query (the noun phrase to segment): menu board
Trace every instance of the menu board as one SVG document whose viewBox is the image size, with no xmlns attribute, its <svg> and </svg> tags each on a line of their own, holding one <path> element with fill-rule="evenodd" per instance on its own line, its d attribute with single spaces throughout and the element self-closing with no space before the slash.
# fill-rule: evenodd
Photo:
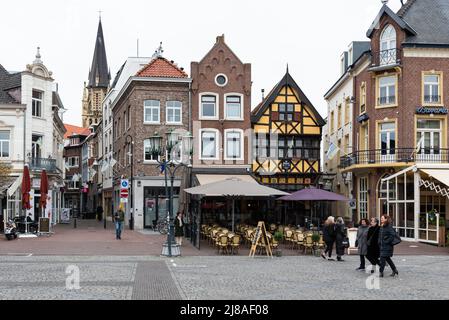
<svg viewBox="0 0 449 320">
<path fill-rule="evenodd" d="M 250 249 L 249 257 L 254 257 L 257 249 L 258 245 L 261 244 L 262 238 L 263 240 L 265 245 L 265 249 L 267 256 L 271 256 L 272 258 L 272 253 L 269 238 L 268 240 L 265 224 L 262 220 L 261 222 L 259 222 L 254 234 L 255 234 L 252 244 L 251 251 Z"/>
</svg>

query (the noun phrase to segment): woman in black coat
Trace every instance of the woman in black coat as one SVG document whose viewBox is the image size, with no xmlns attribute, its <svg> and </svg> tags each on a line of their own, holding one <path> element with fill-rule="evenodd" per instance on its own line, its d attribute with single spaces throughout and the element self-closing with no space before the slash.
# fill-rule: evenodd
<svg viewBox="0 0 449 320">
<path fill-rule="evenodd" d="M 379 234 L 379 239 L 378 241 L 380 249 L 380 277 L 383 277 L 383 273 L 387 262 L 393 271 L 391 275 L 393 277 L 398 275 L 398 271 L 391 258 L 394 252 L 393 240 L 395 239 L 396 233 L 392 226 L 392 222 L 391 218 L 387 215 L 383 215 L 381 218 L 381 226 Z"/>
<path fill-rule="evenodd" d="M 332 257 L 332 253 L 333 247 L 335 240 L 335 223 L 334 218 L 335 217 L 331 216 L 326 220 L 323 230 L 323 241 L 325 242 L 326 246 L 326 247 L 325 251 L 321 253 L 322 258 L 326 260 L 326 254 L 328 254 L 328 260 L 333 260 Z"/>
<path fill-rule="evenodd" d="M 174 222 L 175 228 L 175 235 L 177 244 L 181 246 L 182 245 L 182 241 L 184 234 L 184 227 L 183 214 L 182 212 L 178 212 Z"/>
<path fill-rule="evenodd" d="M 339 217 L 337 221 L 335 229 L 336 245 L 337 260 L 340 261 L 344 261 L 341 257 L 344 255 L 345 251 L 345 247 L 343 244 L 343 242 L 346 237 L 346 230 L 343 218 Z"/>
<path fill-rule="evenodd" d="M 379 222 L 377 218 L 371 218 L 370 225 L 369 230 L 368 228 L 367 242 L 368 248 L 366 257 L 370 262 L 372 265 L 371 273 L 374 273 L 376 265 L 380 265 L 380 260 L 379 262 L 380 254 L 380 250 L 378 241 L 379 237 L 380 228 L 379 226 Z"/>
</svg>

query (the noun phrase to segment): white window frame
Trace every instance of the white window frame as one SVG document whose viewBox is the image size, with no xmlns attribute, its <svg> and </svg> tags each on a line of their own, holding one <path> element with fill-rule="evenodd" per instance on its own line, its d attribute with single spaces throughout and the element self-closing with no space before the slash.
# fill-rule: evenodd
<svg viewBox="0 0 449 320">
<path fill-rule="evenodd" d="M 369 188 L 369 181 L 368 177 L 361 177 L 359 178 L 358 189 L 358 196 L 359 194 L 358 201 L 358 207 L 359 215 L 360 219 L 365 218 L 369 218 L 368 216 L 369 206 L 368 208 L 369 202 L 369 196 L 368 192 Z M 364 185 L 363 185 L 366 189 L 362 190 L 362 184 L 362 180 L 365 181 Z"/>
<path fill-rule="evenodd" d="M 234 161 L 243 161 L 244 159 L 244 141 L 245 141 L 244 137 L 244 133 L 242 129 L 226 129 L 224 132 L 224 150 L 225 148 L 224 158 L 225 160 Z M 240 156 L 239 158 L 229 157 L 228 154 L 228 150 L 227 137 L 228 133 L 239 133 L 240 135 Z"/>
<path fill-rule="evenodd" d="M 34 89 L 32 91 L 32 106 L 31 110 L 32 114 L 32 117 L 43 118 L 43 108 L 44 96 L 44 92 L 40 90 Z M 33 112 L 33 105 L 35 102 L 38 103 L 40 103 L 39 110 L 40 108 L 40 115 L 34 115 Z M 35 98 L 33 96 L 33 92 L 37 92 L 41 94 L 41 99 Z"/>
<path fill-rule="evenodd" d="M 148 99 L 144 100 L 144 120 L 144 124 L 160 124 L 160 108 L 161 104 L 160 104 L 160 100 L 151 99 Z M 146 113 L 148 109 L 151 110 L 151 117 L 153 114 L 153 110 L 156 109 L 157 109 L 158 119 L 157 121 L 146 121 Z M 156 106 L 146 106 L 146 102 L 149 101 L 157 101 L 159 104 L 156 108 Z"/>
<path fill-rule="evenodd" d="M 382 53 L 391 51 L 397 49 L 397 33 L 394 27 L 390 24 L 383 29 L 380 37 L 379 44 L 380 51 L 379 54 L 380 55 L 379 59 L 380 65 L 388 65 L 396 63 L 396 52 L 393 52 L 390 58 L 389 54 L 387 54 L 387 58 L 382 57 Z M 389 33 L 387 36 L 387 31 Z"/>
<path fill-rule="evenodd" d="M 424 90 L 423 95 L 423 100 L 425 104 L 440 104 L 442 101 L 440 93 L 441 91 L 441 76 L 440 74 L 436 74 L 426 73 L 428 74 L 424 74 L 423 79 L 424 84 L 423 85 Z M 431 98 L 430 101 L 426 101 L 426 99 L 425 90 L 427 85 L 429 88 L 429 93 L 430 93 L 429 97 L 433 97 L 432 92 L 434 87 L 437 87 L 437 94 L 438 100 L 434 102 Z M 430 81 L 426 81 L 426 77 L 437 77 L 437 82 Z"/>
<path fill-rule="evenodd" d="M 227 120 L 240 121 L 244 121 L 244 98 L 243 94 L 237 93 L 228 93 L 224 95 L 224 101 L 225 119 Z M 241 98 L 240 99 L 240 112 L 241 116 L 239 117 L 234 117 L 228 116 L 227 102 L 227 98 L 234 96 Z"/>
<path fill-rule="evenodd" d="M 178 125 L 182 125 L 183 112 L 183 104 L 181 101 L 175 100 L 170 100 L 166 101 L 166 123 L 169 124 Z M 169 110 L 173 110 L 173 113 L 174 111 L 179 109 L 180 111 L 180 121 L 169 121 Z M 180 105 L 180 107 L 169 106 L 169 103 L 173 103 L 174 102 L 179 103 Z"/>
<path fill-rule="evenodd" d="M 77 167 L 79 167 L 79 157 L 68 157 L 68 162 L 67 160 L 68 166 L 68 167 L 72 168 Z M 72 165 L 71 166 L 72 161 L 70 160 L 75 159 L 74 163 L 76 164 Z"/>
<path fill-rule="evenodd" d="M 210 128 L 206 128 L 204 129 L 200 129 L 199 140 L 200 147 L 199 150 L 199 159 L 202 160 L 211 160 L 209 161 L 215 160 L 219 160 L 220 158 L 219 150 L 220 140 L 220 135 L 218 130 L 216 129 Z M 203 158 L 203 143 L 202 134 L 205 132 L 214 132 L 215 134 L 215 143 L 216 153 L 216 157 L 212 158 L 212 157 Z"/>
<path fill-rule="evenodd" d="M 9 136 L 9 140 L 0 140 L 0 159 L 9 159 L 11 156 L 11 140 L 12 142 L 11 135 L 11 131 L 9 130 L 1 130 L 0 128 L 0 131 L 6 132 Z M 3 152 L 3 145 L 6 141 L 8 144 L 8 157 L 4 157 L 2 156 Z"/>
<path fill-rule="evenodd" d="M 387 75 L 389 76 L 385 76 L 379 77 L 378 90 L 378 106 L 382 107 L 384 106 L 397 105 L 398 99 L 397 95 L 398 87 L 397 89 L 398 84 L 397 77 L 396 75 Z M 381 98 L 382 98 L 381 94 L 382 88 L 386 88 L 386 98 L 392 97 L 392 93 L 394 94 L 394 101 L 392 102 L 388 100 L 386 103 L 381 103 Z M 394 80 L 394 87 L 393 92 L 391 92 L 390 91 L 391 84 L 386 85 L 382 85 L 381 83 L 382 79 L 388 79 L 386 78 L 390 78 Z"/>
<path fill-rule="evenodd" d="M 160 155 L 158 155 L 158 159 L 156 160 L 148 160 L 145 158 L 146 148 L 147 141 L 149 144 L 150 140 L 149 139 L 145 139 L 144 141 L 143 139 L 143 163 L 146 164 L 157 164 L 160 159 Z"/>
<path fill-rule="evenodd" d="M 199 95 L 199 119 L 202 120 L 219 120 L 219 112 L 220 111 L 219 104 L 219 95 L 216 93 L 208 92 L 204 92 Z M 202 100 L 203 96 L 215 96 L 216 100 L 215 105 L 215 116 L 213 117 L 203 116 Z"/>
</svg>

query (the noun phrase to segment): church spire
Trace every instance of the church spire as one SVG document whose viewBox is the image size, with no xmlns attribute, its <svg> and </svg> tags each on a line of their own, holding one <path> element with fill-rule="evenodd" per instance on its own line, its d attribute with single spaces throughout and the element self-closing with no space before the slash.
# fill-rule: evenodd
<svg viewBox="0 0 449 320">
<path fill-rule="evenodd" d="M 88 87 L 90 88 L 94 87 L 107 88 L 109 87 L 110 77 L 107 61 L 103 31 L 102 27 L 101 16 L 100 16 L 97 34 L 94 54 L 91 69 L 89 73 L 89 80 Z"/>
</svg>

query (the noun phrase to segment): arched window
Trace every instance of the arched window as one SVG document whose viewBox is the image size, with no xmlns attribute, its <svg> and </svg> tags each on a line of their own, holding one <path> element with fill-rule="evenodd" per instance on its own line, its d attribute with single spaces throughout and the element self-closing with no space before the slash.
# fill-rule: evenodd
<svg viewBox="0 0 449 320">
<path fill-rule="evenodd" d="M 387 25 L 384 29 L 381 35 L 380 40 L 380 65 L 386 65 L 396 63 L 396 56 L 397 58 L 396 49 L 396 40 L 397 38 L 395 28 L 391 25 Z"/>
</svg>

